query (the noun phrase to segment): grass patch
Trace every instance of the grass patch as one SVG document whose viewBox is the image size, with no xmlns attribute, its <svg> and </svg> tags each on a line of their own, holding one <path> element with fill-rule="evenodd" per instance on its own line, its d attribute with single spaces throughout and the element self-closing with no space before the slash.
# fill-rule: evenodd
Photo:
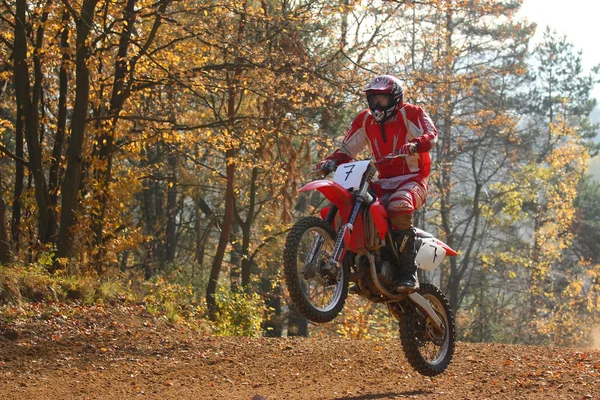
<svg viewBox="0 0 600 400">
<path fill-rule="evenodd" d="M 44 264 L 37 263 L 29 265 L 0 266 L 0 320 L 8 321 L 14 318 L 7 312 L 26 304 L 40 304 L 38 317 L 42 317 L 46 309 L 52 309 L 53 305 L 62 303 L 86 306 L 100 305 L 133 304 L 139 305 L 154 317 L 166 320 L 170 322 L 184 324 L 204 331 L 210 328 L 204 317 L 206 308 L 198 302 L 190 286 L 170 282 L 161 277 L 135 284 L 121 275 L 100 278 L 93 275 L 73 275 L 69 276 L 62 272 L 50 274 Z"/>
<path fill-rule="evenodd" d="M 121 281 L 113 278 L 102 280 L 91 275 L 77 276 L 68 276 L 60 273 L 49 274 L 45 266 L 38 264 L 33 264 L 26 266 L 19 265 L 8 267 L 0 267 L 0 304 L 16 306 L 25 302 L 59 302 L 76 301 L 85 305 L 103 303 L 110 303 L 121 300 L 127 295 L 127 289 Z"/>
<path fill-rule="evenodd" d="M 227 285 L 220 285 L 216 295 L 219 311 L 216 322 L 209 322 L 203 297 L 199 299 L 192 283 L 185 285 L 178 275 L 171 279 L 161 276 L 156 276 L 149 280 L 144 280 L 140 277 L 132 281 L 120 274 L 112 276 L 99 277 L 91 274 L 69 275 L 62 271 L 52 274 L 48 272 L 46 261 L 28 265 L 0 266 L 0 320 L 9 321 L 18 318 L 44 318 L 45 314 L 54 315 L 56 307 L 77 310 L 80 306 L 109 305 L 133 305 L 141 307 L 154 318 L 177 324 L 182 324 L 202 332 L 211 331 L 218 336 L 260 336 L 262 332 L 262 324 L 265 313 L 264 301 L 259 294 L 243 288 L 232 290 Z M 32 312 L 19 312 L 20 309 L 36 310 Z M 68 307 L 69 303 L 76 307 Z"/>
</svg>

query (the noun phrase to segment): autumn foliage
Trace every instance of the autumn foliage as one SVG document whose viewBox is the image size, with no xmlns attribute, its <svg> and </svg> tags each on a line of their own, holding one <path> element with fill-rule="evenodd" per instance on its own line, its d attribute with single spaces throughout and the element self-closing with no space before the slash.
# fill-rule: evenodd
<svg viewBox="0 0 600 400">
<path fill-rule="evenodd" d="M 528 45 L 535 27 L 516 16 L 520 2 L 488 1 L 247 1 L 48 1 L 0 0 L 0 266 L 5 272 L 16 266 L 41 265 L 47 276 L 123 283 L 126 290 L 155 284 L 154 301 L 161 304 L 161 291 L 189 293 L 189 302 L 203 308 L 197 314 L 210 315 L 225 334 L 306 334 L 310 329 L 289 304 L 280 277 L 282 242 L 290 225 L 300 215 L 316 212 L 324 205 L 322 198 L 298 196 L 298 188 L 309 179 L 314 163 L 333 150 L 355 114 L 364 107 L 359 89 L 375 73 L 393 73 L 406 82 L 407 100 L 422 106 L 432 115 L 441 137 L 432 154 L 434 162 L 429 200 L 415 221 L 459 250 L 459 257 L 447 260 L 441 271 L 421 277 L 442 286 L 457 311 L 462 338 L 480 341 L 574 344 L 587 342 L 591 330 L 599 325 L 599 250 L 579 239 L 587 234 L 580 226 L 600 220 L 582 194 L 587 159 L 596 151 L 592 140 L 598 128 L 588 120 L 594 104 L 589 94 L 597 79 L 596 71 L 582 71 L 581 57 L 567 40 L 549 31 L 536 49 Z M 338 326 L 311 328 L 317 334 L 338 334 L 357 338 L 388 337 L 395 327 L 384 311 L 355 301 Z M 234 330 L 236 318 L 245 321 L 246 330 Z"/>
</svg>

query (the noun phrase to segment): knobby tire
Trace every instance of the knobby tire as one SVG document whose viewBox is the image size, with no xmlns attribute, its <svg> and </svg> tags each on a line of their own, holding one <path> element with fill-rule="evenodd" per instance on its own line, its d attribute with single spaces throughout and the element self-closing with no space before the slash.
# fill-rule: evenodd
<svg viewBox="0 0 600 400">
<path fill-rule="evenodd" d="M 293 226 L 287 236 L 284 251 L 284 274 L 286 283 L 292 302 L 301 314 L 311 321 L 317 323 L 323 323 L 331 321 L 339 314 L 343 307 L 348 293 L 348 276 L 347 271 L 342 271 L 342 278 L 343 282 L 339 299 L 326 311 L 320 310 L 314 306 L 305 296 L 301 286 L 301 278 L 298 273 L 298 252 L 303 235 L 312 228 L 318 228 L 327 233 L 330 237 L 329 239 L 335 243 L 336 233 L 330 224 L 317 217 L 309 216 L 301 219 Z"/>
<path fill-rule="evenodd" d="M 425 336 L 424 328 L 426 321 L 423 315 L 413 304 L 409 304 L 406 308 L 405 312 L 400 315 L 400 338 L 404 353 L 410 365 L 419 373 L 426 376 L 435 376 L 445 371 L 449 365 L 452 359 L 455 347 L 455 320 L 448 301 L 444 294 L 434 285 L 426 283 L 421 283 L 419 292 L 425 299 L 429 296 L 435 297 L 442 307 L 441 311 L 444 315 L 443 319 L 446 326 L 446 331 L 442 346 L 446 345 L 445 352 L 440 360 L 427 360 L 421 352 L 420 343 L 432 341 Z"/>
</svg>

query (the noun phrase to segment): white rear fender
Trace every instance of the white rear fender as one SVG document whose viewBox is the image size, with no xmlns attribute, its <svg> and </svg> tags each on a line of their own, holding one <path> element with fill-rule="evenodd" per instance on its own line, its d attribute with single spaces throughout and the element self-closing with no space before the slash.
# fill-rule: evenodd
<svg viewBox="0 0 600 400">
<path fill-rule="evenodd" d="M 438 267 L 448 253 L 446 249 L 451 249 L 442 242 L 432 237 L 430 238 L 419 238 L 417 241 L 417 246 L 419 246 L 415 261 L 418 267 L 427 271 L 433 271 Z M 418 245 L 420 240 L 421 246 Z M 448 254 L 449 255 L 457 255 L 455 254 Z"/>
</svg>

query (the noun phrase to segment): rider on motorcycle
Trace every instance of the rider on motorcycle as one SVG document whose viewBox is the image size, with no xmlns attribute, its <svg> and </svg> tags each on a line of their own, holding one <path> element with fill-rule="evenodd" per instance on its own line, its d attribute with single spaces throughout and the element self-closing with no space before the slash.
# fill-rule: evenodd
<svg viewBox="0 0 600 400">
<path fill-rule="evenodd" d="M 354 120 L 339 148 L 331 155 L 317 164 L 317 170 L 328 172 L 338 165 L 349 162 L 369 144 L 372 153 L 377 162 L 378 180 L 373 181 L 373 188 L 386 206 L 394 235 L 397 239 L 400 256 L 401 268 L 395 279 L 395 291 L 400 292 L 410 292 L 419 289 L 415 259 L 417 252 L 415 247 L 416 231 L 413 225 L 413 212 L 425 203 L 428 188 L 427 181 L 431 163 L 429 153 L 437 141 L 437 131 L 429 115 L 419 107 L 403 102 L 404 94 L 400 79 L 390 75 L 382 75 L 374 78 L 364 90 L 369 108 L 360 113 Z M 405 154 L 405 158 L 385 158 L 387 155 Z"/>
</svg>

